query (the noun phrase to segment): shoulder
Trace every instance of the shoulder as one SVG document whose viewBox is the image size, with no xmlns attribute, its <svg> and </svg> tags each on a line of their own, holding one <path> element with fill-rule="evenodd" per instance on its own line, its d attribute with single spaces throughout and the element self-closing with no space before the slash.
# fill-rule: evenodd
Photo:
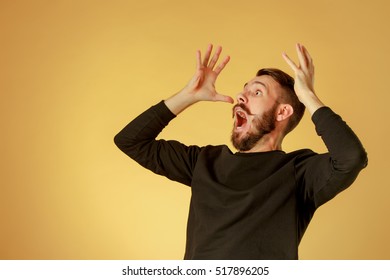
<svg viewBox="0 0 390 280">
<path fill-rule="evenodd" d="M 287 153 L 286 152 L 286 157 L 289 157 L 294 159 L 301 160 L 305 159 L 318 155 L 318 154 L 310 149 L 302 149 L 294 151 Z"/>
<path fill-rule="evenodd" d="M 309 166 L 318 161 L 328 161 L 329 155 L 328 153 L 323 154 L 319 154 L 310 149 L 301 149 L 286 154 L 287 159 L 292 162 L 296 170 L 305 169 Z"/>
<path fill-rule="evenodd" d="M 227 145 L 208 145 L 200 148 L 199 157 L 204 158 L 202 159 L 211 162 L 220 159 L 226 160 L 231 158 L 234 154 L 229 148 Z"/>
<path fill-rule="evenodd" d="M 201 147 L 201 152 L 204 153 L 224 153 L 233 154 L 227 145 L 209 145 Z"/>
</svg>

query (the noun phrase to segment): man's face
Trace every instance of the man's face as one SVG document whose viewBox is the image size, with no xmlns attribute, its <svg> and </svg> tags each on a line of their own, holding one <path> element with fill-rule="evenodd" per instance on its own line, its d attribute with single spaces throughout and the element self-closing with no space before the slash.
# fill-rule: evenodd
<svg viewBox="0 0 390 280">
<path fill-rule="evenodd" d="M 231 138 L 233 144 L 236 149 L 240 151 L 248 151 L 254 147 L 259 140 L 263 138 L 263 136 L 269 133 L 275 129 L 276 117 L 276 111 L 279 104 L 277 101 L 281 87 L 271 76 L 265 75 L 253 78 L 252 80 L 245 84 L 243 91 L 237 96 L 237 103 L 233 109 L 234 125 Z"/>
</svg>

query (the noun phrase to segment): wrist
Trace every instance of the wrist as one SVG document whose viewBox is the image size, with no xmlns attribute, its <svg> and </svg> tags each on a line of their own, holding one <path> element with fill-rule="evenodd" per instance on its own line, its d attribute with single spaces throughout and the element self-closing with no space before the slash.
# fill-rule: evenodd
<svg viewBox="0 0 390 280">
<path fill-rule="evenodd" d="M 299 96 L 300 101 L 303 103 L 311 115 L 313 115 L 315 111 L 316 111 L 320 108 L 325 106 L 322 102 L 313 91 L 311 91 L 301 96 Z"/>
<path fill-rule="evenodd" d="M 165 100 L 164 101 L 165 104 L 170 110 L 173 114 L 177 115 L 190 106 L 198 102 L 190 92 L 189 94 L 186 90 L 182 90 L 176 94 Z"/>
</svg>

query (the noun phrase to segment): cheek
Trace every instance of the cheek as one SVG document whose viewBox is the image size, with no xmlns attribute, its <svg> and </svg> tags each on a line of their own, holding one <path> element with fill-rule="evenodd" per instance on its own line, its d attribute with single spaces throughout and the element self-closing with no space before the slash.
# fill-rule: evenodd
<svg viewBox="0 0 390 280">
<path fill-rule="evenodd" d="M 262 116 L 264 113 L 265 112 L 271 108 L 272 108 L 273 104 L 268 100 L 267 100 L 263 97 L 259 97 L 255 99 L 249 104 L 248 105 L 248 110 L 249 108 L 252 115 Z"/>
</svg>

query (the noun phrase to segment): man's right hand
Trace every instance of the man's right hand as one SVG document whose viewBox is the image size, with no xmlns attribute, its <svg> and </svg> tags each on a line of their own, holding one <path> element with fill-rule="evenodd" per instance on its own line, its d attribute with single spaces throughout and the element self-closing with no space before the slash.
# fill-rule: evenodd
<svg viewBox="0 0 390 280">
<path fill-rule="evenodd" d="M 225 57 L 221 63 L 215 68 L 222 50 L 222 47 L 218 47 L 210 60 L 212 50 L 213 46 L 210 44 L 207 49 L 203 61 L 199 49 L 197 52 L 197 66 L 196 73 L 187 85 L 180 92 L 166 100 L 165 103 L 170 110 L 176 115 L 189 106 L 199 101 L 219 101 L 231 103 L 235 103 L 232 97 L 219 94 L 215 88 L 215 83 L 217 78 L 226 65 L 231 60 L 229 56 Z"/>
</svg>

